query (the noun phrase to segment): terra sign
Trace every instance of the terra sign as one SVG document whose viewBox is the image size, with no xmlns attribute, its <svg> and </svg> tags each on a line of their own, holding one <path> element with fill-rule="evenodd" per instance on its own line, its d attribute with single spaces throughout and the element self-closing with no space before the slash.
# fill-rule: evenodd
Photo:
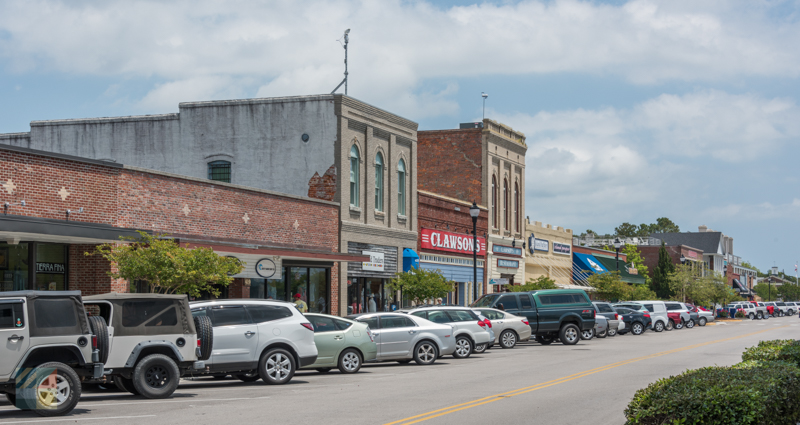
<svg viewBox="0 0 800 425">
<path fill-rule="evenodd" d="M 362 255 L 370 256 L 370 262 L 362 262 L 362 270 L 367 271 L 378 271 L 382 272 L 385 271 L 384 264 L 384 253 L 380 252 L 366 251 L 362 251 Z"/>
<path fill-rule="evenodd" d="M 426 249 L 460 253 L 472 254 L 473 250 L 473 237 L 469 235 L 453 233 L 439 230 L 429 229 L 423 228 L 421 232 L 421 248 Z M 486 245 L 484 237 L 478 237 L 477 255 L 485 255 Z"/>
</svg>

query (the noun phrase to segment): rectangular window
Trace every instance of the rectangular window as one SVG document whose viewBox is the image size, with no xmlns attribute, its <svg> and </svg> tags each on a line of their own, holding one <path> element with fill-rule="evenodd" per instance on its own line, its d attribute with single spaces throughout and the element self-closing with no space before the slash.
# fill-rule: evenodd
<svg viewBox="0 0 800 425">
<path fill-rule="evenodd" d="M 350 172 L 350 205 L 355 207 L 359 207 L 359 159 L 356 157 L 351 157 Z"/>
<path fill-rule="evenodd" d="M 332 318 L 321 316 L 311 316 L 310 321 L 313 326 L 315 333 L 338 331 L 338 330 Z"/>
<path fill-rule="evenodd" d="M 384 212 L 383 203 L 383 166 L 380 164 L 376 164 L 375 169 L 375 210 L 380 212 Z"/>
<path fill-rule="evenodd" d="M 293 315 L 289 308 L 285 307 L 269 305 L 247 305 L 246 308 L 254 323 L 260 323 L 277 320 L 293 316 Z"/>
<path fill-rule="evenodd" d="M 20 243 L 16 245 L 12 245 L 4 243 L 0 243 L 0 291 L 18 291 L 30 289 L 28 285 L 29 283 L 29 243 Z"/>
<path fill-rule="evenodd" d="M 231 181 L 231 163 L 227 161 L 213 161 L 208 164 L 208 179 L 214 181 L 230 183 Z"/>
<path fill-rule="evenodd" d="M 502 304 L 505 310 L 518 310 L 518 307 L 516 295 L 505 295 L 500 298 L 497 305 Z"/>
<path fill-rule="evenodd" d="M 222 307 L 215 307 L 211 309 L 211 319 L 213 327 L 224 326 L 228 326 L 249 324 L 250 320 L 243 306 L 226 306 Z"/>
<path fill-rule="evenodd" d="M 14 303 L 12 304 L 0 304 L 0 329 L 19 328 L 24 327 L 24 319 L 22 313 L 22 303 Z"/>
<path fill-rule="evenodd" d="M 66 268 L 67 246 L 59 244 L 36 243 L 36 273 L 35 275 L 36 289 L 44 291 L 61 291 L 66 290 Z"/>
<path fill-rule="evenodd" d="M 405 216 L 406 214 L 406 204 L 405 189 L 406 185 L 405 180 L 405 174 L 405 172 L 398 173 L 398 214 Z"/>
<path fill-rule="evenodd" d="M 519 294 L 520 300 L 521 309 L 525 310 L 529 310 L 532 309 L 532 305 L 530 297 L 530 295 L 526 294 Z"/>
<path fill-rule="evenodd" d="M 142 300 L 138 301 L 125 301 L 122 305 L 122 327 L 137 327 L 141 326 L 148 327 L 173 326 L 177 325 L 177 315 L 175 310 L 176 306 L 174 300 Z"/>
</svg>

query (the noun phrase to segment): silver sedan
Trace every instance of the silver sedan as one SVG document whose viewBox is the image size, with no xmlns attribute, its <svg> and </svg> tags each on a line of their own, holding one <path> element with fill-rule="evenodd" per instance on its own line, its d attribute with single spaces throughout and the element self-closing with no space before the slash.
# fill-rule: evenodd
<svg viewBox="0 0 800 425">
<path fill-rule="evenodd" d="M 511 314 L 501 310 L 490 308 L 476 308 L 472 310 L 487 318 L 491 321 L 492 329 L 495 335 L 494 343 L 499 345 L 503 348 L 513 348 L 518 342 L 527 341 L 531 338 L 531 329 L 529 324 L 527 318 Z"/>
<path fill-rule="evenodd" d="M 408 363 L 413 360 L 420 365 L 429 365 L 434 363 L 438 357 L 452 354 L 456 349 L 453 326 L 434 323 L 424 318 L 398 313 L 383 312 L 352 315 L 346 318 L 367 324 L 371 330 L 378 350 L 376 361 L 396 361 L 402 364 Z"/>
</svg>

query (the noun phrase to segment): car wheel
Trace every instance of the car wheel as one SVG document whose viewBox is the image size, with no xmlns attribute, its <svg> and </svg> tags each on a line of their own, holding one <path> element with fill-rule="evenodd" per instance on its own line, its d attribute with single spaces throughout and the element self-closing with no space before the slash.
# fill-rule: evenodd
<svg viewBox="0 0 800 425">
<path fill-rule="evenodd" d="M 244 374 L 240 374 L 234 375 L 234 377 L 244 382 L 254 382 L 260 379 L 260 378 L 259 374 L 255 371 L 251 371 L 249 372 Z"/>
<path fill-rule="evenodd" d="M 26 375 L 18 384 L 18 392 L 14 398 L 15 404 L 19 401 L 19 408 L 25 410 L 34 410 L 39 416 L 60 416 L 71 412 L 77 404 L 81 395 L 81 386 L 80 379 L 73 369 L 67 365 L 59 362 L 49 362 L 36 367 Z"/>
<path fill-rule="evenodd" d="M 511 330 L 504 330 L 500 336 L 500 343 L 501 347 L 505 349 L 514 348 L 517 343 L 517 336 L 515 332 Z"/>
<path fill-rule="evenodd" d="M 644 331 L 644 326 L 642 323 L 638 322 L 634 322 L 631 327 L 631 331 L 633 335 L 641 335 Z"/>
<path fill-rule="evenodd" d="M 143 358 L 135 367 L 133 375 L 133 385 L 142 396 L 151 399 L 159 399 L 171 396 L 178 387 L 180 376 L 180 372 L 177 365 L 170 357 L 160 354 L 152 354 Z"/>
<path fill-rule="evenodd" d="M 581 332 L 581 339 L 584 340 L 590 340 L 593 338 L 595 334 L 595 330 L 593 329 L 590 330 Z"/>
<path fill-rule="evenodd" d="M 435 344 L 429 341 L 422 341 L 415 346 L 414 353 L 414 361 L 419 365 L 431 365 L 435 362 L 438 357 L 438 350 Z"/>
<path fill-rule="evenodd" d="M 684 322 L 682 318 L 680 322 L 675 324 L 674 327 L 675 329 L 679 330 L 683 328 L 684 326 Z"/>
<path fill-rule="evenodd" d="M 599 333 L 598 332 L 596 336 L 599 338 L 606 338 L 608 336 L 609 330 L 607 329 L 604 331 Z"/>
<path fill-rule="evenodd" d="M 755 319 L 755 315 L 753 313 L 749 313 L 749 319 L 753 320 Z"/>
<path fill-rule="evenodd" d="M 121 376 L 114 376 L 114 382 L 115 386 L 122 391 L 132 393 L 130 394 L 139 395 L 139 391 L 135 387 L 133 384 L 133 379 L 125 378 Z M 215 375 L 215 379 L 217 378 Z"/>
<path fill-rule="evenodd" d="M 663 322 L 659 321 L 657 321 L 654 327 L 654 329 L 656 332 L 660 332 L 664 331 L 664 327 L 665 329 Z"/>
<path fill-rule="evenodd" d="M 686 327 L 690 329 L 694 327 L 695 326 L 695 322 L 694 319 L 690 319 L 686 324 Z"/>
<path fill-rule="evenodd" d="M 781 310 L 779 313 L 779 317 L 784 317 L 785 313 Z"/>
<path fill-rule="evenodd" d="M 560 328 L 559 334 L 559 338 L 564 345 L 575 345 L 580 341 L 581 337 L 581 332 L 577 325 L 571 323 L 567 323 Z"/>
<path fill-rule="evenodd" d="M 357 373 L 361 368 L 362 362 L 361 356 L 357 350 L 350 348 L 343 351 L 339 358 L 338 364 L 338 368 L 341 373 L 349 374 L 353 373 Z"/>
<path fill-rule="evenodd" d="M 473 346 L 471 340 L 465 336 L 461 336 L 456 338 L 456 348 L 452 357 L 460 359 L 464 358 L 468 358 L 472 352 Z"/>
<path fill-rule="evenodd" d="M 675 324 L 673 320 L 671 318 L 670 321 L 669 319 L 665 328 L 666 331 L 672 331 L 674 328 L 675 330 Z"/>
<path fill-rule="evenodd" d="M 707 323 L 707 319 L 705 317 L 701 317 L 699 320 L 698 324 L 701 326 L 705 326 Z"/>
<path fill-rule="evenodd" d="M 761 312 L 758 312 L 756 316 L 756 317 L 758 320 L 762 320 L 763 318 L 763 316 Z"/>
<path fill-rule="evenodd" d="M 607 330 L 607 334 L 609 337 L 613 337 L 617 335 L 618 333 L 619 332 L 615 329 L 609 329 Z"/>
<path fill-rule="evenodd" d="M 107 363 L 107 360 L 109 352 L 109 336 L 107 323 L 103 317 L 99 316 L 89 316 L 88 319 L 92 334 L 96 337 L 97 343 L 97 348 L 99 352 L 99 363 Z"/>
<path fill-rule="evenodd" d="M 474 353 L 480 354 L 485 352 L 486 351 L 488 347 L 488 343 L 484 344 L 479 344 L 474 347 L 473 352 Z"/>
<path fill-rule="evenodd" d="M 536 338 L 537 342 L 538 342 L 543 345 L 549 345 L 553 343 L 555 339 L 552 335 L 537 335 Z"/>
<path fill-rule="evenodd" d="M 275 348 L 266 352 L 260 359 L 258 372 L 262 380 L 266 383 L 272 385 L 280 385 L 289 382 L 296 371 L 296 367 L 294 358 L 289 352 L 284 349 L 279 348 Z"/>
</svg>

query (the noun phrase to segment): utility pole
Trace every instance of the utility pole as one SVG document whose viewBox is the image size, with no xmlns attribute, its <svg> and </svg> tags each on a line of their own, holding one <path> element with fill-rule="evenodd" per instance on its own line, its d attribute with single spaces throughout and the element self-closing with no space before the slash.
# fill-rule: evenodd
<svg viewBox="0 0 800 425">
<path fill-rule="evenodd" d="M 348 64 L 347 60 L 348 56 L 348 51 L 349 35 L 350 29 L 346 29 L 344 33 L 344 42 L 343 47 L 345 51 L 345 55 L 344 62 L 345 66 L 344 77 L 343 81 L 331 92 L 331 94 L 335 93 L 344 83 L 345 89 L 345 96 L 348 92 Z"/>
<path fill-rule="evenodd" d="M 483 104 L 483 110 L 482 119 L 485 120 L 485 104 L 487 97 L 488 99 L 488 94 L 482 92 Z"/>
</svg>

